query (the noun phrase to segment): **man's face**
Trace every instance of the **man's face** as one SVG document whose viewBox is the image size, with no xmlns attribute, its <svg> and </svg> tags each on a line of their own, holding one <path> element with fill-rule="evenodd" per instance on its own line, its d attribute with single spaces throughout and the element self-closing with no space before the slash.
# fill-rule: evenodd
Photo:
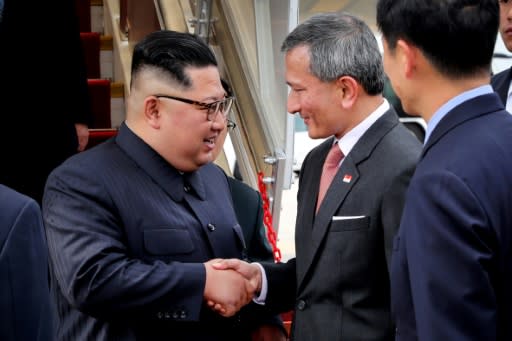
<svg viewBox="0 0 512 341">
<path fill-rule="evenodd" d="M 500 10 L 500 27 L 499 31 L 503 41 L 506 47 L 509 51 L 512 51 L 512 0 L 499 0 Z"/>
<path fill-rule="evenodd" d="M 209 162 L 214 160 L 214 151 L 218 143 L 222 149 L 223 138 L 219 139 L 222 130 L 226 129 L 226 120 L 220 112 L 211 121 L 207 121 L 207 110 L 195 104 L 184 103 L 176 100 L 161 97 L 159 99 L 162 104 L 163 114 L 161 124 L 161 136 L 164 140 L 165 158 L 177 168 L 183 171 L 192 171 Z M 192 81 L 192 88 L 185 90 L 169 89 L 168 95 L 205 103 L 210 103 L 221 100 L 226 96 L 220 81 L 220 76 L 216 67 L 211 66 L 202 68 L 188 68 L 187 73 Z"/>
<path fill-rule="evenodd" d="M 344 128 L 344 117 L 339 104 L 339 98 L 335 98 L 337 89 L 335 82 L 323 82 L 309 72 L 309 68 L 310 60 L 308 47 L 303 46 L 299 46 L 287 52 L 285 59 L 286 73 L 286 81 L 290 88 L 287 103 L 287 111 L 293 114 L 298 113 L 308 128 L 308 134 L 312 139 L 321 138 L 325 138 L 335 134 Z"/>
</svg>

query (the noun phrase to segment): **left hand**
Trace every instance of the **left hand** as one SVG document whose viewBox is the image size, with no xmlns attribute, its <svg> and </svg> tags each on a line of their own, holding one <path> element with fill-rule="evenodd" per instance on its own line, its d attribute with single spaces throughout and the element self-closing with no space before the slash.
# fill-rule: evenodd
<svg viewBox="0 0 512 341">
<path fill-rule="evenodd" d="M 251 341 L 287 341 L 288 339 L 284 333 L 282 329 L 277 326 L 273 325 L 264 325 L 259 327 L 254 331 L 252 332 L 251 337 Z"/>
<path fill-rule="evenodd" d="M 78 139 L 78 145 L 77 149 L 79 152 L 84 151 L 88 143 L 89 137 L 89 133 L 88 126 L 85 124 L 79 123 L 75 123 L 75 127 Z"/>
</svg>

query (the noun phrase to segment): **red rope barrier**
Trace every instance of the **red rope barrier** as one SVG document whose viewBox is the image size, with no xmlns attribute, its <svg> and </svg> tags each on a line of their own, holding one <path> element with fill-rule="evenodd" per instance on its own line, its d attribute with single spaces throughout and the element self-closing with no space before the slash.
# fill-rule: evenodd
<svg viewBox="0 0 512 341">
<path fill-rule="evenodd" d="M 266 186 L 263 180 L 263 173 L 258 171 L 258 183 L 259 191 L 262 197 L 264 213 L 263 222 L 266 228 L 267 238 L 273 250 L 274 260 L 276 263 L 281 261 L 281 252 L 277 245 L 277 236 L 273 228 L 273 224 L 269 201 Z"/>
</svg>

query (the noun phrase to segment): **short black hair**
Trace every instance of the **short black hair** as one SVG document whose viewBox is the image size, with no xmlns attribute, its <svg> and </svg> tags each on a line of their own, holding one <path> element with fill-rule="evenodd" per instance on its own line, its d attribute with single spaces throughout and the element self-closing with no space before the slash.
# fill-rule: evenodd
<svg viewBox="0 0 512 341">
<path fill-rule="evenodd" d="M 441 72 L 454 78 L 466 77 L 484 71 L 490 72 L 491 63 L 499 26 L 499 5 L 497 0 L 438 0 L 434 1 L 418 0 L 379 0 L 377 6 L 377 24 L 390 50 L 394 50 L 399 39 L 406 41 L 418 47 L 432 64 Z"/>
<path fill-rule="evenodd" d="M 217 61 L 213 52 L 207 44 L 199 37 L 190 33 L 167 30 L 159 30 L 149 34 L 136 44 L 134 48 L 132 60 L 131 73 L 132 80 L 137 77 L 137 74 L 146 67 L 152 67 L 157 68 L 169 76 L 179 84 L 186 88 L 192 85 L 191 81 L 185 72 L 185 67 L 197 67 L 218 66 Z"/>
</svg>

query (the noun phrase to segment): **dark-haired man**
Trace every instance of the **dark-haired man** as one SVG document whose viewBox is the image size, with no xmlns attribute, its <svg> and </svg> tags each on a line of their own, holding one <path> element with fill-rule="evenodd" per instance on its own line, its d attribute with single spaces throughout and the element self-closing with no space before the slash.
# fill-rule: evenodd
<svg viewBox="0 0 512 341">
<path fill-rule="evenodd" d="M 395 239 L 391 273 L 392 306 L 397 327 L 397 340 L 455 340 L 459 341 L 512 340 L 512 195 L 512 118 L 490 85 L 490 69 L 499 22 L 499 6 L 497 0 L 379 0 L 377 8 L 377 23 L 383 35 L 384 67 L 406 112 L 421 115 L 428 124 L 422 155 L 410 184 L 398 235 Z"/>
</svg>

